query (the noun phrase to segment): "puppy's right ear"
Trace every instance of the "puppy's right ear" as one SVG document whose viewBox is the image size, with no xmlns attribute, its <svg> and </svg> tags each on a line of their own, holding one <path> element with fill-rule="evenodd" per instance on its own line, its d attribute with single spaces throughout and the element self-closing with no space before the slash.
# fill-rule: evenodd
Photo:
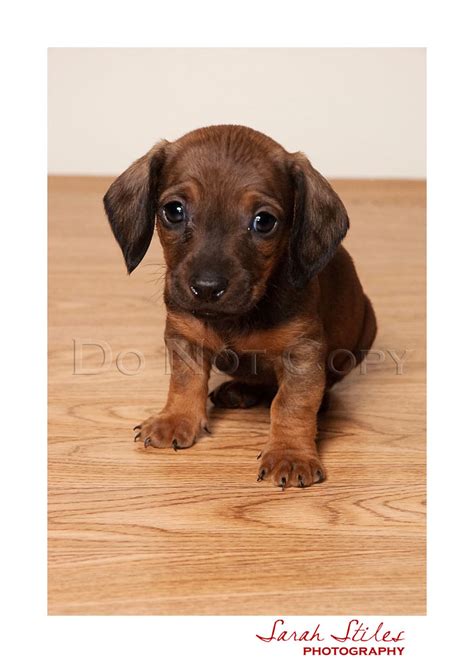
<svg viewBox="0 0 474 663">
<path fill-rule="evenodd" d="M 123 253 L 129 275 L 136 268 L 143 258 L 152 240 L 156 216 L 159 180 L 164 163 L 167 141 L 162 141 L 154 146 L 150 151 L 136 161 L 112 183 L 103 200 L 106 213 L 114 235 Z"/>
</svg>

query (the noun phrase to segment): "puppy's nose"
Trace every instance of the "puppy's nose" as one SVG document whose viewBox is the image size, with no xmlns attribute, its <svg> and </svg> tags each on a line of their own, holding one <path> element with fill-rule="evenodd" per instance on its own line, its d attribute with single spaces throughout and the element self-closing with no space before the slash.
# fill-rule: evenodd
<svg viewBox="0 0 474 663">
<path fill-rule="evenodd" d="M 228 285 L 228 280 L 225 278 L 216 274 L 208 272 L 195 276 L 190 280 L 189 285 L 191 291 L 196 298 L 208 302 L 217 300 L 223 295 Z"/>
</svg>

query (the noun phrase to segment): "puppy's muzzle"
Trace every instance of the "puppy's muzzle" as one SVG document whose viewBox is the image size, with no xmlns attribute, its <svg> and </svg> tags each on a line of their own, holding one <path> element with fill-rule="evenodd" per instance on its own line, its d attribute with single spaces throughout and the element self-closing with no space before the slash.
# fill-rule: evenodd
<svg viewBox="0 0 474 663">
<path fill-rule="evenodd" d="M 194 297 L 203 302 L 214 302 L 221 298 L 227 289 L 229 283 L 228 279 L 216 273 L 210 272 L 205 272 L 193 276 L 189 282 L 189 287 Z"/>
</svg>

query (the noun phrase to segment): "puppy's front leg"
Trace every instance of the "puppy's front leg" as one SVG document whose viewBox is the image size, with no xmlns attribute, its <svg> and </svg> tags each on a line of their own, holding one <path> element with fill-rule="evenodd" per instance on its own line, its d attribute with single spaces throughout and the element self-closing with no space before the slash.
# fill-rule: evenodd
<svg viewBox="0 0 474 663">
<path fill-rule="evenodd" d="M 151 446 L 159 448 L 172 447 L 176 450 L 192 446 L 199 434 L 203 431 L 209 432 L 207 426 L 206 409 L 210 362 L 206 352 L 200 347 L 191 343 L 182 337 L 174 336 L 166 338 L 171 367 L 171 376 L 167 402 L 161 413 L 150 417 L 135 428 L 138 432 L 136 438 L 143 442 L 145 447 Z"/>
<path fill-rule="evenodd" d="M 276 362 L 276 371 L 279 383 L 279 388 L 271 407 L 271 419 L 270 438 L 262 452 L 258 480 L 271 477 L 276 485 L 284 488 L 288 485 L 305 487 L 324 480 L 325 472 L 318 455 L 316 444 L 317 424 L 317 413 L 323 397 L 325 388 L 324 349 L 321 344 L 308 340 L 302 340 Z"/>
</svg>

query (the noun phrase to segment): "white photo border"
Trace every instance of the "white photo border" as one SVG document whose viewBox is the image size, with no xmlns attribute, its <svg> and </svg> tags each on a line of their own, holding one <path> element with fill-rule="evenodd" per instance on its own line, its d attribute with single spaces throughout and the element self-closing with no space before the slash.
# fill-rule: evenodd
<svg viewBox="0 0 474 663">
<path fill-rule="evenodd" d="M 4 515 L 3 610 L 5 660 L 89 661 L 165 660 L 186 662 L 201 656 L 208 661 L 297 660 L 302 654 L 300 644 L 262 643 L 254 634 L 268 631 L 274 617 L 48 617 L 46 598 L 46 326 L 46 214 L 46 48 L 54 46 L 124 46 L 395 47 L 428 47 L 428 259 L 429 379 L 428 396 L 429 528 L 428 617 L 383 617 L 389 627 L 401 626 L 406 632 L 406 661 L 469 660 L 469 587 L 472 546 L 469 539 L 472 432 L 467 418 L 471 405 L 470 361 L 460 361 L 469 352 L 472 212 L 470 204 L 473 100 L 471 63 L 474 58 L 466 3 L 391 2 L 243 1 L 232 6 L 210 1 L 179 3 L 115 3 L 86 1 L 79 3 L 42 2 L 10 6 L 4 19 L 3 62 L 5 66 L 2 172 L 5 189 L 3 277 L 4 388 L 7 395 L 2 483 Z M 305 629 L 320 622 L 328 632 L 346 621 L 344 617 L 285 617 L 290 627 Z"/>
</svg>

